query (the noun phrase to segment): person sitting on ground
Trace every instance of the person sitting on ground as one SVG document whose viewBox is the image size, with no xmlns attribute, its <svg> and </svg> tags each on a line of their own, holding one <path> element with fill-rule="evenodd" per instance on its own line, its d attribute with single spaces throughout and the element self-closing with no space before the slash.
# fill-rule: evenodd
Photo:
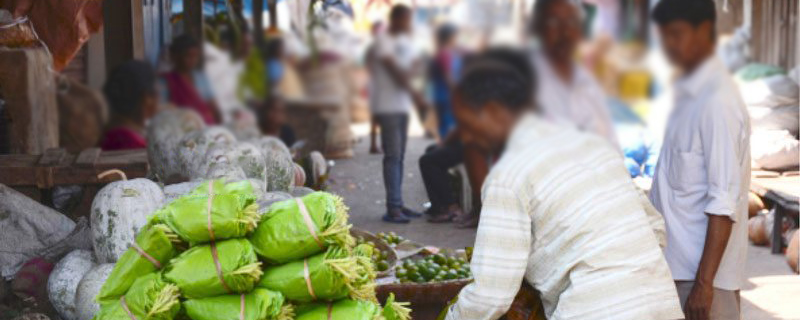
<svg viewBox="0 0 800 320">
<path fill-rule="evenodd" d="M 200 68 L 202 50 L 200 42 L 189 35 L 182 35 L 174 39 L 170 47 L 170 54 L 173 64 L 173 71 L 167 73 L 162 76 L 163 86 L 166 90 L 162 92 L 164 100 L 172 103 L 180 108 L 187 108 L 195 110 L 204 120 L 208 124 L 216 124 L 220 122 L 220 114 L 207 78 Z"/>
<path fill-rule="evenodd" d="M 154 115 L 158 108 L 158 98 L 156 86 L 156 76 L 152 67 L 146 62 L 133 60 L 122 64 L 113 70 L 106 81 L 103 90 L 111 111 L 110 121 L 99 145 L 104 150 L 142 149 L 146 147 L 146 142 L 144 134 L 145 121 Z"/>
<path fill-rule="evenodd" d="M 258 122 L 261 132 L 266 135 L 276 137 L 282 140 L 290 148 L 295 144 L 296 138 L 294 130 L 288 125 L 285 104 L 283 99 L 279 94 L 275 93 L 265 101 L 262 108 L 258 109 Z"/>
<path fill-rule="evenodd" d="M 497 59 L 480 59 L 469 64 L 455 89 L 454 102 L 462 142 L 499 156 L 483 184 L 483 204 L 471 265 L 474 281 L 461 290 L 456 303 L 448 310 L 446 320 L 494 320 L 507 312 L 524 279 L 540 292 L 546 319 L 680 319 L 682 315 L 676 290 L 660 247 L 664 242 L 664 221 L 635 186 L 622 162 L 622 156 L 611 143 L 600 136 L 543 120 L 539 115 L 530 88 L 536 88 L 514 66 Z"/>
</svg>

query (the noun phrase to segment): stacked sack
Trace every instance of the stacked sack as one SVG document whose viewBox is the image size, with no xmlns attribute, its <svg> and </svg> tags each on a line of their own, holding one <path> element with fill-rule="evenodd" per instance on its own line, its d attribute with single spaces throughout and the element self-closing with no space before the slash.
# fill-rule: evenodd
<svg viewBox="0 0 800 320">
<path fill-rule="evenodd" d="M 119 259 L 96 297 L 101 307 L 94 320 L 122 319 L 275 320 L 295 319 L 295 305 L 302 320 L 305 313 L 313 313 L 319 301 L 353 301 L 348 303 L 364 305 L 363 317 L 348 313 L 340 317 L 327 317 L 323 319 L 408 319 L 408 310 L 391 300 L 384 309 L 375 303 L 374 274 L 369 259 L 361 257 L 372 252 L 370 247 L 353 248 L 347 221 L 347 212 L 340 199 L 330 194 L 319 192 L 273 204 L 264 214 L 259 213 L 256 194 L 248 180 L 226 184 L 222 179 L 202 183 L 188 194 L 169 203 L 154 213 L 129 248 Z M 334 312 L 339 302 L 322 306 Z"/>
<path fill-rule="evenodd" d="M 800 127 L 800 85 L 780 67 L 761 64 L 750 64 L 736 71 L 736 80 L 751 119 L 752 134 L 751 139 L 751 150 L 754 167 L 769 170 L 785 170 L 792 169 L 798 166 L 797 160 L 800 155 L 800 142 L 797 137 Z"/>
</svg>

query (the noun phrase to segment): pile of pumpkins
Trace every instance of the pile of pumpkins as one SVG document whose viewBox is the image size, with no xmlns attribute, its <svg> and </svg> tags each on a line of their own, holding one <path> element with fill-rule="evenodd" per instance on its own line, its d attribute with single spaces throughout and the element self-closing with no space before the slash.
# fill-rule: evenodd
<svg viewBox="0 0 800 320">
<path fill-rule="evenodd" d="M 748 231 L 749 240 L 755 245 L 760 246 L 767 246 L 771 244 L 773 231 L 774 215 L 766 209 L 762 199 L 756 194 L 751 192 L 749 197 L 748 214 L 749 212 Z M 792 231 L 787 230 L 785 225 L 784 230 L 780 230 L 785 234 L 790 236 L 786 240 L 788 243 L 786 254 L 787 261 L 791 269 L 796 273 L 800 272 L 797 265 L 800 264 L 800 232 L 796 229 Z"/>
<path fill-rule="evenodd" d="M 117 261 L 133 242 L 137 233 L 146 224 L 148 216 L 164 205 L 191 191 L 204 180 L 223 178 L 230 181 L 249 180 L 258 192 L 260 208 L 266 208 L 271 203 L 312 192 L 303 186 L 306 177 L 303 169 L 294 163 L 288 147 L 276 138 L 263 136 L 255 131 L 255 120 L 243 119 L 252 123 L 236 124 L 225 126 L 206 126 L 194 111 L 182 109 L 171 109 L 159 113 L 148 126 L 148 155 L 153 175 L 161 181 L 177 178 L 186 182 L 163 186 L 149 179 L 141 178 L 128 180 L 124 173 L 118 170 L 110 170 L 100 174 L 100 178 L 110 175 L 119 175 L 119 180 L 105 185 L 96 195 L 91 206 L 90 221 L 92 233 L 93 251 L 75 250 L 64 257 L 55 266 L 48 281 L 48 295 L 55 308 L 63 320 L 90 320 L 100 308 L 94 299 Z"/>
</svg>

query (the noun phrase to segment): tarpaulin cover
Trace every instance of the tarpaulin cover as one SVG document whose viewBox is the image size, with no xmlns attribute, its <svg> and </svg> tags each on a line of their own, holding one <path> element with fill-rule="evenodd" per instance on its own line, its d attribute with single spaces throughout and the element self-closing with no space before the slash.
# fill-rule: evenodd
<svg viewBox="0 0 800 320">
<path fill-rule="evenodd" d="M 26 16 L 30 19 L 38 36 L 48 48 L 52 55 L 55 71 L 61 71 L 77 53 L 89 38 L 91 34 L 97 32 L 103 25 L 103 0 L 18 0 L 13 2 L 11 9 L 15 17 Z"/>
<path fill-rule="evenodd" d="M 316 192 L 300 198 L 286 200 L 272 204 L 269 209 L 262 217 L 260 223 L 250 238 L 258 255 L 268 262 L 273 263 L 283 263 L 303 258 L 324 251 L 328 245 L 352 245 L 354 241 L 349 232 L 347 209 L 344 205 L 341 198 L 325 192 Z"/>
<path fill-rule="evenodd" d="M 201 298 L 234 293 L 245 293 L 251 291 L 261 276 L 261 264 L 258 260 L 251 244 L 246 239 L 231 239 L 213 244 L 194 246 L 171 261 L 165 272 L 165 278 L 179 287 L 183 296 L 190 299 Z"/>
<path fill-rule="evenodd" d="M 179 240 L 168 227 L 162 224 L 153 224 L 145 227 L 136 237 L 136 247 L 132 246 L 122 255 L 104 284 L 98 296 L 99 301 L 115 300 L 126 293 L 133 283 L 140 277 L 155 271 L 166 265 L 178 252 L 176 245 Z"/>
</svg>

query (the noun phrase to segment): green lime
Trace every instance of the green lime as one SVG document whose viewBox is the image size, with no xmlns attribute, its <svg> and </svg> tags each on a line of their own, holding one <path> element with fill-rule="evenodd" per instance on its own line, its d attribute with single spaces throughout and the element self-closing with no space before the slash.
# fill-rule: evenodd
<svg viewBox="0 0 800 320">
<path fill-rule="evenodd" d="M 383 272 L 381 271 L 385 271 L 389 269 L 389 264 L 385 261 L 381 261 L 377 263 L 377 270 Z"/>
<path fill-rule="evenodd" d="M 447 263 L 447 259 L 444 255 L 438 254 L 437 254 L 433 256 L 433 261 L 437 263 L 438 264 L 442 265 Z"/>
</svg>

